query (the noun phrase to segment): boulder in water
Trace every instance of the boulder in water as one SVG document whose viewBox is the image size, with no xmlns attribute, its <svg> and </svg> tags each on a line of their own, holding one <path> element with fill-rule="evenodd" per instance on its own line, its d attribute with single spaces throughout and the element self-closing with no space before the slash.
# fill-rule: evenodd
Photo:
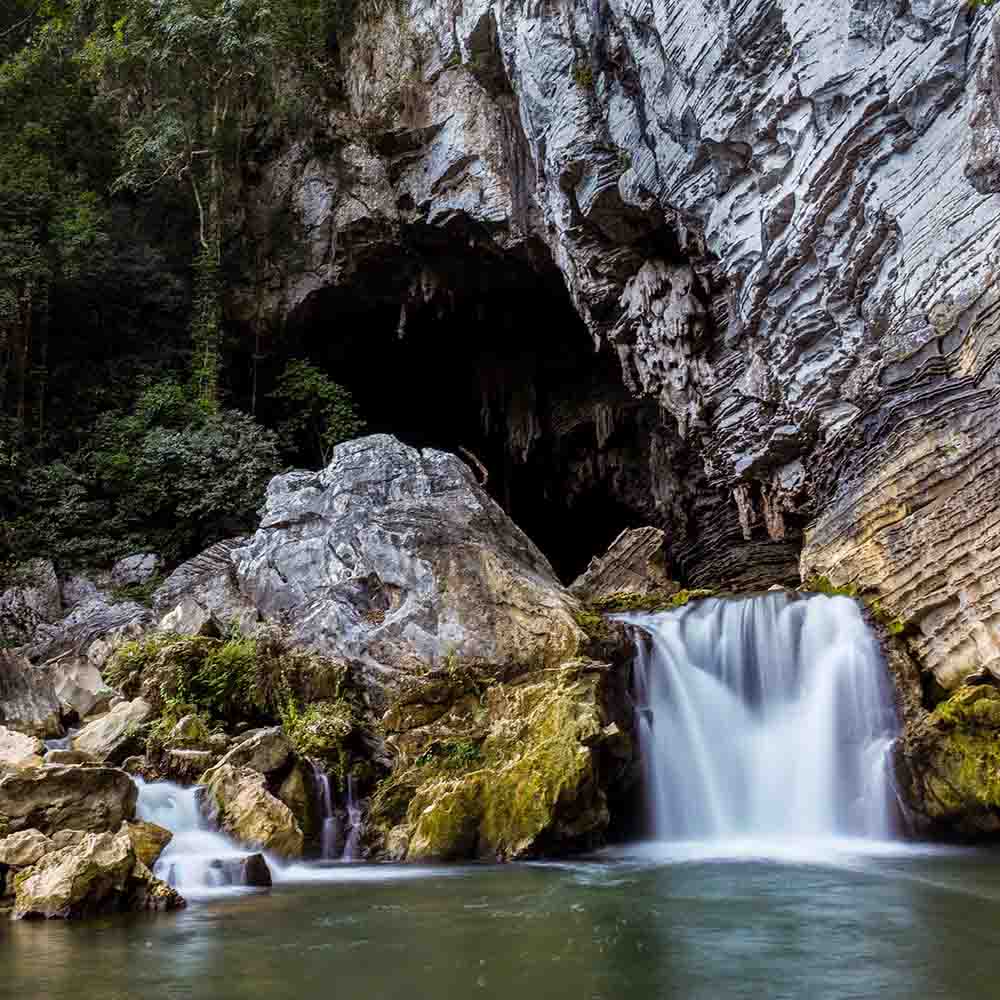
<svg viewBox="0 0 1000 1000">
<path fill-rule="evenodd" d="M 123 826 L 129 837 L 136 856 L 143 864 L 152 869 L 162 852 L 170 842 L 173 836 L 172 832 L 154 823 L 138 820 L 126 822 Z"/>
<path fill-rule="evenodd" d="M 0 831 L 11 833 L 33 828 L 50 835 L 63 828 L 95 833 L 119 829 L 123 821 L 134 818 L 137 793 L 136 786 L 125 772 L 108 767 L 83 767 L 43 766 L 0 774 Z"/>
<path fill-rule="evenodd" d="M 266 850 L 284 857 L 300 857 L 303 849 L 303 834 L 294 816 L 287 806 L 267 791 L 263 774 L 249 768 L 237 768 L 229 764 L 221 764 L 212 770 L 207 778 L 204 802 L 209 817 L 222 830 L 246 846 Z"/>
<path fill-rule="evenodd" d="M 15 898 L 14 913 L 19 918 L 75 918 L 101 913 L 138 909 L 168 909 L 183 906 L 183 901 L 174 890 L 154 877 L 136 856 L 127 830 L 86 834 L 77 844 L 47 853 L 32 866 L 18 873 L 14 879 Z"/>
<path fill-rule="evenodd" d="M 41 740 L 0 726 L 0 770 L 18 768 L 38 766 L 42 763 L 42 756 L 45 752 L 45 747 Z"/>
<path fill-rule="evenodd" d="M 236 858 L 219 859 L 213 862 L 211 867 L 217 874 L 222 884 L 233 886 L 242 886 L 266 888 L 271 887 L 272 883 L 271 873 L 263 854 L 255 853 Z"/>
<path fill-rule="evenodd" d="M 105 715 L 89 723 L 80 730 L 73 739 L 73 749 L 80 750 L 101 761 L 120 762 L 133 753 L 139 744 L 137 730 L 151 716 L 152 708 L 142 697 L 119 704 Z"/>
</svg>

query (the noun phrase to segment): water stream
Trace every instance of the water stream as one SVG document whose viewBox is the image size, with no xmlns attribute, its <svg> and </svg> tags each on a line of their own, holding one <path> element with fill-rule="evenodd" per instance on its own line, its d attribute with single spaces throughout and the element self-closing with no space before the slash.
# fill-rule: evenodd
<svg viewBox="0 0 1000 1000">
<path fill-rule="evenodd" d="M 334 858 L 339 833 L 334 810 L 329 776 L 316 761 L 311 761 L 314 779 L 316 787 L 319 791 L 319 803 L 322 815 L 320 844 L 321 848 L 321 859 L 330 861 Z"/>
<path fill-rule="evenodd" d="M 638 642 L 635 678 L 640 745 L 648 793 L 649 827 L 657 840 L 818 839 L 836 837 L 889 838 L 895 813 L 886 755 L 898 729 L 889 679 L 877 645 L 854 601 L 841 597 L 795 597 L 778 592 L 746 600 L 710 599 L 666 614 L 622 616 L 649 638 Z"/>
</svg>

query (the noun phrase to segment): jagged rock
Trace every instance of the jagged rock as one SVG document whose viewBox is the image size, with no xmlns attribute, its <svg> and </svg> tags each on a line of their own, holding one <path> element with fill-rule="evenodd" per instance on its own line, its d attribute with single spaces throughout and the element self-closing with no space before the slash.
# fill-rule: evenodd
<svg viewBox="0 0 1000 1000">
<path fill-rule="evenodd" d="M 101 596 L 107 596 L 101 594 L 101 588 L 90 578 L 78 575 L 74 575 L 62 581 L 61 586 L 62 603 L 67 610 L 71 610 L 81 604 Z"/>
<path fill-rule="evenodd" d="M 672 593 L 679 588 L 670 580 L 666 569 L 665 532 L 653 527 L 625 530 L 617 537 L 603 556 L 592 559 L 585 572 L 570 585 L 569 591 L 584 601 L 595 601 L 623 593 L 646 595 L 652 592 Z"/>
<path fill-rule="evenodd" d="M 162 558 L 154 553 L 141 553 L 124 557 L 114 564 L 110 574 L 112 586 L 119 588 L 146 583 L 154 577 L 163 566 Z"/>
<path fill-rule="evenodd" d="M 442 698 L 441 678 L 415 684 L 404 697 L 411 709 L 425 685 L 435 712 L 428 714 L 390 710 L 384 718 L 388 742 L 396 753 L 398 764 L 373 797 L 370 822 L 381 835 L 385 854 L 398 860 L 525 857 L 600 844 L 610 820 L 605 789 L 628 784 L 631 752 L 626 703 L 609 666 L 591 661 L 574 661 L 558 669 L 533 672 L 511 683 L 491 685 L 478 695 L 474 684 L 452 680 L 450 697 Z"/>
<path fill-rule="evenodd" d="M 73 715 L 82 720 L 93 714 L 107 710 L 111 700 L 116 693 L 104 682 L 98 669 L 87 661 L 71 660 L 59 662 L 52 667 L 54 678 L 54 690 L 64 714 Z"/>
<path fill-rule="evenodd" d="M 66 617 L 55 623 L 38 627 L 31 641 L 21 648 L 22 652 L 34 661 L 47 661 L 67 653 L 86 657 L 91 664 L 100 670 L 117 641 L 139 635 L 153 623 L 152 612 L 142 605 L 131 601 L 113 602 L 104 595 L 99 594 L 73 608 Z"/>
<path fill-rule="evenodd" d="M 263 774 L 248 768 L 238 768 L 226 764 L 215 767 L 206 781 L 206 792 L 203 802 L 210 819 L 224 831 L 246 846 L 266 850 L 283 857 L 300 857 L 303 849 L 303 834 L 293 815 L 286 805 L 268 792 Z"/>
<path fill-rule="evenodd" d="M 315 803 L 317 790 L 313 789 L 313 783 L 302 763 L 297 761 L 282 782 L 276 795 L 291 811 L 303 832 L 308 836 L 314 834 L 317 828 Z"/>
<path fill-rule="evenodd" d="M 248 632 L 259 619 L 257 612 L 238 591 L 231 553 L 246 541 L 242 537 L 220 541 L 175 569 L 153 595 L 153 607 L 162 630 L 191 635 L 225 635 L 233 626 Z"/>
<path fill-rule="evenodd" d="M 129 836 L 135 856 L 146 866 L 152 869 L 160 855 L 172 839 L 173 835 L 171 831 L 152 823 L 144 821 L 127 822 L 122 826 Z"/>
<path fill-rule="evenodd" d="M 118 829 L 124 820 L 134 819 L 137 794 L 136 786 L 125 772 L 116 769 L 100 767 L 85 767 L 43 766 L 0 774 L 0 832 L 14 833 L 34 828 L 49 836 L 62 829 L 98 832 Z"/>
<path fill-rule="evenodd" d="M 53 621 L 60 616 L 62 607 L 60 589 L 54 566 L 50 560 L 34 559 L 17 566 L 12 575 L 13 585 L 0 592 L 0 642 L 4 645 L 15 645 L 29 640 L 40 624 Z"/>
<path fill-rule="evenodd" d="M 177 893 L 155 878 L 135 855 L 128 831 L 86 834 L 79 843 L 44 855 L 37 863 L 15 876 L 15 916 L 22 918 L 75 918 L 101 913 L 138 909 L 170 909 L 185 905 Z"/>
<path fill-rule="evenodd" d="M 8 728 L 45 738 L 62 736 L 64 732 L 60 716 L 60 704 L 54 690 L 52 673 L 49 668 L 33 666 L 27 659 L 9 650 L 0 649 L 0 724 Z"/>
<path fill-rule="evenodd" d="M 87 753 L 97 760 L 119 762 L 129 756 L 136 743 L 138 728 L 151 717 L 152 709 L 148 702 L 139 697 L 131 701 L 119 704 L 105 715 L 87 724 L 73 738 L 73 749 Z"/>
<path fill-rule="evenodd" d="M 45 749 L 44 745 L 41 740 L 0 726 L 0 771 L 5 769 L 37 766 L 41 764 Z"/>
<path fill-rule="evenodd" d="M 87 835 L 86 831 L 67 829 L 54 832 L 50 837 L 55 849 L 60 849 L 70 846 L 74 846 L 80 843 Z"/>
<path fill-rule="evenodd" d="M 270 774 L 283 768 L 291 755 L 292 749 L 280 726 L 254 731 L 242 739 L 225 754 L 218 766 L 230 766 L 236 768 L 249 768 L 266 775 Z M 210 775 L 206 775 L 205 780 L 209 780 Z"/>
<path fill-rule="evenodd" d="M 576 603 L 557 582 L 547 560 L 477 484 L 471 469 L 454 456 L 431 450 L 417 451 L 386 435 L 376 435 L 338 445 L 330 465 L 320 473 L 292 472 L 270 482 L 261 527 L 245 545 L 232 553 L 240 588 L 265 618 L 286 620 L 295 639 L 337 659 L 354 661 L 373 682 L 419 670 L 448 658 L 486 660 L 499 668 L 557 663 L 576 652 L 584 637 L 572 618 Z"/>
<path fill-rule="evenodd" d="M 6 865 L 12 867 L 26 867 L 34 864 L 48 852 L 58 849 L 58 845 L 51 839 L 35 829 L 28 829 L 0 839 L 0 865 Z"/>
<path fill-rule="evenodd" d="M 220 879 L 220 884 L 235 886 L 243 886 L 267 888 L 272 886 L 272 878 L 270 870 L 263 855 L 258 853 L 237 858 L 219 859 L 213 862 L 211 866 L 217 873 Z"/>
</svg>

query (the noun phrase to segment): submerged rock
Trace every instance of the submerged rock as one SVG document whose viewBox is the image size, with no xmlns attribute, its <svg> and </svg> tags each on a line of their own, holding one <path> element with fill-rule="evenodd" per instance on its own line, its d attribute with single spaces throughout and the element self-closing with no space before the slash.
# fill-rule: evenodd
<svg viewBox="0 0 1000 1000">
<path fill-rule="evenodd" d="M 220 859 L 213 862 L 211 866 L 219 876 L 221 884 L 233 886 L 244 886 L 266 888 L 272 886 L 272 878 L 270 870 L 263 855 L 258 852 L 247 856 L 236 858 Z"/>
<path fill-rule="evenodd" d="M 268 791 L 262 774 L 248 768 L 237 768 L 228 764 L 219 764 L 206 778 L 204 805 L 211 820 L 222 830 L 246 846 L 266 850 L 283 857 L 301 857 L 303 849 L 303 834 L 291 810 Z"/>
<path fill-rule="evenodd" d="M 65 828 L 93 833 L 119 829 L 123 821 L 134 819 L 137 790 L 131 778 L 123 771 L 105 767 L 43 766 L 0 774 L 0 833 L 13 833 L 32 828 L 49 835 Z"/>
</svg>

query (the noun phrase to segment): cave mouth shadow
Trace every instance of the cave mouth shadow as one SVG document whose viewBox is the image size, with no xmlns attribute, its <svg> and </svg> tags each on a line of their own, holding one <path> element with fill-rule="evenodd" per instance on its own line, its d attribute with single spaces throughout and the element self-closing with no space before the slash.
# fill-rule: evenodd
<svg viewBox="0 0 1000 1000">
<path fill-rule="evenodd" d="M 606 347 L 598 353 L 557 272 L 542 273 L 518 263 L 490 264 L 475 270 L 466 265 L 463 282 L 450 281 L 425 297 L 379 301 L 340 288 L 321 294 L 289 329 L 288 355 L 308 359 L 350 390 L 370 433 L 387 432 L 411 445 L 454 452 L 466 459 L 490 494 L 548 557 L 560 579 L 569 582 L 624 529 L 651 523 L 648 445 L 650 426 L 658 420 L 655 405 L 633 399 L 624 388 L 617 354 Z"/>
</svg>

